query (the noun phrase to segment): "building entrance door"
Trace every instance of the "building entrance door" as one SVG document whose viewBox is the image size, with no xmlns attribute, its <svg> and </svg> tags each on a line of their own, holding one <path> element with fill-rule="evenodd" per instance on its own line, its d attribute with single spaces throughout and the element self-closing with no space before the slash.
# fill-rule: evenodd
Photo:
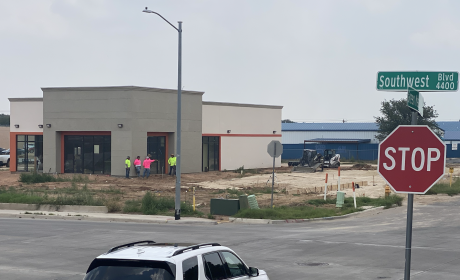
<svg viewBox="0 0 460 280">
<path fill-rule="evenodd" d="M 202 170 L 203 172 L 212 171 L 218 171 L 219 169 L 219 137 L 217 136 L 203 136 L 202 139 Z"/>
<path fill-rule="evenodd" d="M 164 136 L 148 136 L 147 143 L 147 153 L 151 155 L 151 159 L 155 159 L 156 161 L 151 164 L 151 173 L 154 174 L 161 174 L 165 172 L 166 145 L 166 137 Z"/>
<path fill-rule="evenodd" d="M 64 173 L 105 174 L 110 174 L 111 170 L 110 168 L 111 162 L 111 140 L 110 136 L 88 135 L 64 135 Z"/>
<path fill-rule="evenodd" d="M 82 158 L 83 136 L 65 136 L 65 143 L 64 147 L 65 155 L 65 173 L 83 173 L 82 168 Z"/>
</svg>

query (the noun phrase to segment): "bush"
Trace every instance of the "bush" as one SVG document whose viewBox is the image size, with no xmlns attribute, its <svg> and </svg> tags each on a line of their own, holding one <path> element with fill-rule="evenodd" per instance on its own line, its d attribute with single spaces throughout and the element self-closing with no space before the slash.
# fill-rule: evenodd
<svg viewBox="0 0 460 280">
<path fill-rule="evenodd" d="M 96 196 L 85 186 L 80 189 L 75 186 L 71 188 L 49 191 L 36 191 L 32 190 L 18 191 L 11 187 L 9 190 L 4 189 L 0 189 L 0 203 L 15 203 L 38 204 L 63 205 L 83 205 L 100 206 L 104 205 L 104 199 Z"/>
<path fill-rule="evenodd" d="M 56 177 L 51 174 L 43 173 L 39 173 L 33 172 L 31 173 L 21 173 L 20 175 L 19 182 L 25 183 L 28 184 L 40 183 L 51 182 L 64 182 L 68 181 L 73 182 L 81 182 L 86 183 L 90 181 L 88 177 L 89 176 L 84 176 L 81 174 L 73 175 L 73 177 L 72 178 L 68 178 L 56 176 Z"/>
<path fill-rule="evenodd" d="M 294 207 L 284 206 L 274 208 L 246 209 L 239 211 L 234 217 L 243 218 L 266 219 L 277 219 L 281 220 L 290 219 L 304 219 L 337 216 L 347 214 L 359 211 L 362 209 L 346 208 L 342 209 L 328 208 L 323 208 L 307 206 L 298 206 Z"/>
<path fill-rule="evenodd" d="M 436 184 L 426 193 L 427 195 L 446 194 L 450 196 L 452 196 L 460 194 L 460 179 L 456 179 L 452 182 L 452 186 L 451 187 L 449 183 L 440 183 Z"/>
<path fill-rule="evenodd" d="M 122 210 L 122 207 L 120 203 L 120 197 L 116 197 L 109 199 L 105 200 L 104 204 L 107 208 L 109 213 L 118 212 Z"/>
<path fill-rule="evenodd" d="M 146 215 L 155 215 L 161 212 L 165 212 L 169 210 L 171 210 L 175 208 L 175 203 L 173 198 L 167 197 L 158 197 L 150 192 L 147 192 L 142 199 L 141 204 L 141 212 Z"/>
<path fill-rule="evenodd" d="M 125 202 L 125 206 L 124 206 L 122 211 L 125 213 L 140 213 L 142 212 L 141 207 L 141 201 L 139 200 L 128 200 L 126 201 Z"/>
<path fill-rule="evenodd" d="M 193 207 L 190 203 L 182 202 L 181 203 L 181 216 L 186 216 L 203 217 L 204 215 L 204 213 L 200 211 L 196 210 L 194 212 Z"/>
</svg>

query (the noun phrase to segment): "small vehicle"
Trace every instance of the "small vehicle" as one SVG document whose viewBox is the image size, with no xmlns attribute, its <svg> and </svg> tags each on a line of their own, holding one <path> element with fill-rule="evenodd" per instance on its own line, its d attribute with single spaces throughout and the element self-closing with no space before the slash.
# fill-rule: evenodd
<svg viewBox="0 0 460 280">
<path fill-rule="evenodd" d="M 156 243 L 150 240 L 146 240 L 120 245 L 112 248 L 106 253 L 99 256 L 93 260 L 88 269 L 84 280 L 176 280 L 207 280 L 240 279 L 269 280 L 266 272 L 253 267 L 249 267 L 230 249 L 217 243 L 191 244 Z"/>
<path fill-rule="evenodd" d="M 0 166 L 4 166 L 9 167 L 10 165 L 10 156 L 9 149 L 7 150 L 3 150 L 0 154 Z"/>
<path fill-rule="evenodd" d="M 340 166 L 340 154 L 336 154 L 335 150 L 330 149 L 326 149 L 325 151 L 324 149 L 323 163 L 322 168 L 336 168 Z"/>
</svg>

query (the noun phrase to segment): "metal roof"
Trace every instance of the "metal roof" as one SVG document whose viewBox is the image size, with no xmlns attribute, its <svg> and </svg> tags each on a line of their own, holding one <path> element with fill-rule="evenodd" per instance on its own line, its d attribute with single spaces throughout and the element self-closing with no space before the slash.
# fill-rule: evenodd
<svg viewBox="0 0 460 280">
<path fill-rule="evenodd" d="M 445 131 L 443 139 L 445 141 L 460 141 L 460 131 Z"/>
<path fill-rule="evenodd" d="M 372 140 L 370 139 L 347 139 L 329 138 L 317 138 L 313 139 L 303 141 L 305 142 L 326 143 L 342 143 L 353 144 L 364 143 L 368 143 Z"/>
<path fill-rule="evenodd" d="M 448 131 L 460 131 L 460 122 L 458 121 L 440 121 L 442 122 L 437 122 L 438 126 L 442 129 L 447 132 Z"/>
<path fill-rule="evenodd" d="M 282 131 L 378 131 L 378 125 L 375 123 L 282 123 Z"/>
<path fill-rule="evenodd" d="M 133 86 L 102 86 L 98 87 L 47 87 L 41 88 L 43 92 L 49 92 L 72 91 L 132 91 L 136 90 L 141 91 L 157 92 L 168 93 L 177 93 L 177 89 L 166 89 L 149 87 Z M 182 94 L 202 95 L 205 93 L 201 91 L 194 91 L 182 90 Z"/>
<path fill-rule="evenodd" d="M 242 107 L 264 108 L 273 109 L 281 109 L 284 107 L 282 106 L 271 105 L 253 104 L 234 103 L 223 102 L 219 102 L 203 101 L 202 104 L 205 105 L 225 106 Z"/>
<path fill-rule="evenodd" d="M 378 131 L 378 123 L 367 123 L 282 123 L 282 131 Z M 460 131 L 460 121 L 441 121 L 437 123 L 440 128 L 445 131 Z"/>
</svg>

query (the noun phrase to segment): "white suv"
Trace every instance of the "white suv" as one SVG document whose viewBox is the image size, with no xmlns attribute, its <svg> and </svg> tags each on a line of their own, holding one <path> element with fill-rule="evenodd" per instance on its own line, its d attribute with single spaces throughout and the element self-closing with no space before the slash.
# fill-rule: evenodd
<svg viewBox="0 0 460 280">
<path fill-rule="evenodd" d="M 88 269 L 84 280 L 198 280 L 216 280 L 233 279 L 238 280 L 242 279 L 265 280 L 269 280 L 265 271 L 255 268 L 247 266 L 232 250 L 217 243 L 210 243 L 194 245 L 186 244 L 156 243 L 153 241 L 139 241 L 118 246 L 111 249 L 106 253 L 93 260 Z"/>
</svg>

